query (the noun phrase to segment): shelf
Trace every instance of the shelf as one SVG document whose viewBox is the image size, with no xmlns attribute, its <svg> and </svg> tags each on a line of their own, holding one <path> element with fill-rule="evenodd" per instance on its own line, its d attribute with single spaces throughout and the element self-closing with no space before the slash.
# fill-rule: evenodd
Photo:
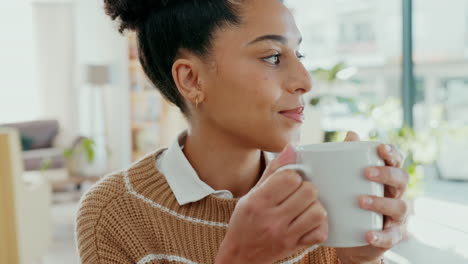
<svg viewBox="0 0 468 264">
<path fill-rule="evenodd" d="M 177 108 L 168 102 L 147 77 L 138 59 L 138 51 L 135 33 L 127 35 L 129 46 L 128 69 L 130 80 L 129 95 L 130 109 L 130 122 L 132 149 L 132 161 L 136 161 L 155 148 L 162 146 L 167 146 L 180 131 L 186 127 L 184 118 Z"/>
</svg>

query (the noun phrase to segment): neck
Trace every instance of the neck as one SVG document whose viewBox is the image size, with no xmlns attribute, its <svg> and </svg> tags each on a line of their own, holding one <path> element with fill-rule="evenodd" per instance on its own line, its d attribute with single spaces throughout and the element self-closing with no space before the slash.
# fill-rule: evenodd
<svg viewBox="0 0 468 264">
<path fill-rule="evenodd" d="M 183 151 L 190 163 L 197 173 L 200 179 L 216 190 L 228 190 L 232 192 L 235 197 L 241 197 L 250 191 L 255 185 L 263 172 L 265 164 L 261 149 L 249 149 L 236 143 L 232 136 L 212 129 L 192 129 L 188 131 L 187 137 Z"/>
</svg>

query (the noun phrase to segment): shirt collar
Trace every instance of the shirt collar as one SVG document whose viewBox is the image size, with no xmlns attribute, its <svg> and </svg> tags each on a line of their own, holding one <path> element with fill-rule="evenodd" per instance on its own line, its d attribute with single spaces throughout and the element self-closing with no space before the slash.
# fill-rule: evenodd
<svg viewBox="0 0 468 264">
<path fill-rule="evenodd" d="M 208 196 L 213 194 L 222 198 L 231 199 L 233 198 L 233 194 L 227 190 L 215 190 L 210 186 L 201 180 L 196 172 L 187 159 L 182 150 L 187 136 L 187 130 L 181 132 L 178 137 L 173 143 L 157 160 L 157 167 L 165 177 L 180 206 L 190 203 L 198 201 Z M 272 159 L 271 153 L 263 152 L 267 163 Z"/>
</svg>

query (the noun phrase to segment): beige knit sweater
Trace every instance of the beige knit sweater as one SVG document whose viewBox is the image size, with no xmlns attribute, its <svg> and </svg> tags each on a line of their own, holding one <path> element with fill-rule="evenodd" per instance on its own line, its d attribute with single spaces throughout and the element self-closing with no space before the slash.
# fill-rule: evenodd
<svg viewBox="0 0 468 264">
<path fill-rule="evenodd" d="M 229 220 L 239 199 L 223 199 L 212 195 L 200 201 L 181 206 L 177 202 L 164 176 L 156 169 L 156 158 L 162 150 L 150 154 L 134 164 L 127 170 L 106 176 L 89 190 L 83 197 L 77 217 L 76 230 L 76 235 L 79 252 L 82 263 L 183 263 L 190 264 L 213 263 L 220 245 L 226 233 Z M 306 248 L 276 263 L 338 263 L 335 249 L 322 247 L 312 251 Z"/>
</svg>

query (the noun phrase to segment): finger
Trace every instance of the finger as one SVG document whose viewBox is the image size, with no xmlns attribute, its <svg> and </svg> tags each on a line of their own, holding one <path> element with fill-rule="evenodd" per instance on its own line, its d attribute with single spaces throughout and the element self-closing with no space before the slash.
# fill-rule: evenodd
<svg viewBox="0 0 468 264">
<path fill-rule="evenodd" d="M 406 202 L 400 199 L 384 198 L 380 197 L 363 195 L 359 197 L 359 206 L 364 209 L 376 212 L 389 217 L 394 221 L 398 223 L 403 223 L 406 217 L 408 208 Z"/>
<path fill-rule="evenodd" d="M 380 232 L 378 231 L 372 231 L 367 233 L 366 235 L 366 239 L 371 245 L 375 247 L 389 249 L 393 247 L 403 240 L 403 231 L 401 227 L 402 226 L 394 226 L 392 227 Z"/>
<path fill-rule="evenodd" d="M 409 174 L 404 170 L 399 168 L 389 167 L 369 167 L 364 170 L 364 175 L 368 180 L 384 184 L 388 186 L 394 187 L 398 192 L 394 195 L 399 195 L 403 194 L 407 187 L 409 180 Z M 397 196 L 393 198 L 398 198 Z"/>
<path fill-rule="evenodd" d="M 267 178 L 273 174 L 276 170 L 286 165 L 290 164 L 294 164 L 296 161 L 296 154 L 294 148 L 288 144 L 279 155 L 279 156 L 272 160 L 268 165 L 263 174 L 255 186 L 259 186 L 265 182 Z"/>
<path fill-rule="evenodd" d="M 312 183 L 308 182 L 303 182 L 299 188 L 289 197 L 288 197 L 279 205 L 279 209 L 283 215 L 289 215 L 291 221 L 302 213 L 314 203 L 317 201 L 318 196 L 318 192 L 316 188 Z"/>
<path fill-rule="evenodd" d="M 321 225 L 327 221 L 327 213 L 323 206 L 319 202 L 315 202 L 307 208 L 298 216 L 291 222 L 288 229 L 288 233 L 301 237 L 305 234 L 311 231 Z"/>
<path fill-rule="evenodd" d="M 389 144 L 380 144 L 378 148 L 378 153 L 381 158 L 385 161 L 386 165 L 399 168 L 403 165 L 405 159 L 403 153 L 397 148 L 393 145 Z"/>
<path fill-rule="evenodd" d="M 357 133 L 353 131 L 348 131 L 344 141 L 360 141 L 360 139 Z"/>
<path fill-rule="evenodd" d="M 325 242 L 328 238 L 328 223 L 326 222 L 322 225 L 321 225 L 308 233 L 307 233 L 301 237 L 298 241 L 298 245 L 307 246 L 319 244 Z"/>
<path fill-rule="evenodd" d="M 267 206 L 276 206 L 293 194 L 299 189 L 303 182 L 302 178 L 298 172 L 291 170 L 285 170 L 272 175 L 260 186 L 257 189 L 252 195 L 252 199 Z"/>
</svg>

